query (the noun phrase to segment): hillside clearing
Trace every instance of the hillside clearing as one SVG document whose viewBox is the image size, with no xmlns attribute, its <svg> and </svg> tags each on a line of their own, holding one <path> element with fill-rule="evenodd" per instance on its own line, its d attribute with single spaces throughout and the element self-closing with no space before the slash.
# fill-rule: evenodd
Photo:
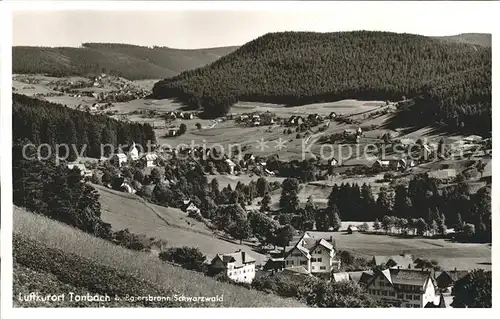
<svg viewBox="0 0 500 319">
<path fill-rule="evenodd" d="M 366 258 L 376 255 L 394 255 L 404 253 L 413 254 L 415 257 L 438 260 L 440 266 L 446 269 L 469 269 L 482 268 L 487 270 L 491 270 L 491 247 L 487 244 L 457 243 L 442 239 L 418 238 L 401 238 L 379 234 L 373 234 L 355 233 L 351 234 L 343 233 L 339 233 L 335 236 L 338 249 L 351 251 L 356 254 Z M 345 224 L 355 224 L 350 221 Z"/>
<path fill-rule="evenodd" d="M 102 219 L 111 224 L 115 230 L 128 228 L 131 232 L 139 234 L 144 234 L 150 237 L 166 240 L 169 247 L 192 246 L 199 248 L 202 253 L 206 255 L 209 261 L 218 253 L 228 253 L 236 251 L 240 249 L 247 252 L 256 259 L 257 264 L 263 263 L 267 260 L 265 256 L 252 250 L 252 248 L 244 244 L 240 245 L 227 239 L 221 239 L 215 236 L 204 224 L 187 217 L 185 213 L 178 209 L 172 208 L 167 208 L 148 203 L 138 196 L 119 192 L 107 189 L 99 186 L 95 186 L 100 195 L 100 202 L 102 206 Z"/>
</svg>

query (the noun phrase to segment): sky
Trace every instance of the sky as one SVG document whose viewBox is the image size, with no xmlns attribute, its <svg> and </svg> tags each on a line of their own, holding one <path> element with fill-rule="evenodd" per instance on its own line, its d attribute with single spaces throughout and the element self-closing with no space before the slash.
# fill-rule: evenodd
<svg viewBox="0 0 500 319">
<path fill-rule="evenodd" d="M 79 10 L 53 11 L 32 11 L 18 10 L 13 12 L 13 45 L 48 46 L 68 46 L 77 47 L 86 42 L 103 42 L 124 43 L 149 46 L 155 45 L 189 49 L 237 45 L 241 45 L 269 32 L 288 31 L 308 31 L 325 32 L 359 30 L 372 30 L 413 33 L 431 36 L 465 33 L 493 33 L 490 7 L 478 4 L 434 2 L 424 4 L 417 2 L 404 3 L 391 2 L 384 5 L 366 3 L 342 3 L 332 4 L 322 7 L 307 7 L 303 5 L 261 7 L 261 11 L 254 9 L 239 10 L 234 6 L 227 6 L 227 10 L 195 11 L 191 10 L 119 11 L 85 11 Z"/>
</svg>

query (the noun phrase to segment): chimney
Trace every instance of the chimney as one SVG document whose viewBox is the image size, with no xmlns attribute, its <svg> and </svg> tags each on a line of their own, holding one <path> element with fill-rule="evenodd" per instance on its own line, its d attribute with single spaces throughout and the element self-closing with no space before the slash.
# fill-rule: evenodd
<svg viewBox="0 0 500 319">
<path fill-rule="evenodd" d="M 457 270 L 456 266 L 454 269 L 455 273 Z"/>
<path fill-rule="evenodd" d="M 243 263 L 245 263 L 245 258 L 246 256 L 244 251 L 241 252 L 242 258 Z"/>
<path fill-rule="evenodd" d="M 333 236 L 330 236 L 330 242 L 333 242 Z"/>
</svg>

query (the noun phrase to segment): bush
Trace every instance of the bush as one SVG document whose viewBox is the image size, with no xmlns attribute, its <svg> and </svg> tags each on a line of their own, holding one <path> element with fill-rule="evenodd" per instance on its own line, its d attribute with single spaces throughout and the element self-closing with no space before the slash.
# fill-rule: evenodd
<svg viewBox="0 0 500 319">
<path fill-rule="evenodd" d="M 139 251 L 151 251 L 151 247 L 154 241 L 154 238 L 148 238 L 144 235 L 137 235 L 131 232 L 127 229 L 121 230 L 114 233 L 112 239 L 113 242 L 128 249 Z"/>
<path fill-rule="evenodd" d="M 196 271 L 205 272 L 205 264 L 206 256 L 203 255 L 198 248 L 194 247 L 189 247 L 186 246 L 178 248 L 170 248 L 164 251 L 159 254 L 159 258 L 164 261 L 168 261 L 176 263 L 182 266 L 183 268 Z"/>
</svg>

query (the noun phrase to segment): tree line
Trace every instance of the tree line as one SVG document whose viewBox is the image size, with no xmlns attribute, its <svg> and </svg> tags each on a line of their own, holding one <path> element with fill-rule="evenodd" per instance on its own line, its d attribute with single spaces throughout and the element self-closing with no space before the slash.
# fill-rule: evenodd
<svg viewBox="0 0 500 319">
<path fill-rule="evenodd" d="M 109 144 L 116 147 L 120 145 L 129 145 L 134 142 L 146 149 L 149 141 L 153 144 L 157 141 L 152 127 L 148 123 L 144 124 L 119 121 L 104 115 L 94 115 L 87 112 L 72 109 L 62 105 L 32 98 L 24 95 L 13 94 L 12 124 L 13 128 L 13 141 L 26 140 L 35 145 L 46 144 L 50 145 L 55 149 L 56 144 L 64 144 L 69 146 L 71 154 L 66 154 L 64 148 L 59 149 L 61 156 L 69 155 L 69 160 L 74 160 L 77 155 L 72 145 L 75 145 L 77 152 L 83 151 L 82 156 L 98 158 L 109 155 L 110 147 L 103 148 L 108 154 L 101 154 L 101 145 Z"/>
<path fill-rule="evenodd" d="M 156 46 L 152 48 L 134 45 L 114 43 L 83 43 L 80 48 L 62 47 L 40 47 L 18 46 L 12 48 L 13 73 L 26 74 L 44 74 L 59 77 L 79 75 L 81 76 L 96 75 L 103 73 L 119 76 L 132 80 L 160 78 L 165 78 L 174 76 L 185 70 L 203 66 L 214 61 L 220 56 L 233 51 L 234 47 L 193 50 L 182 50 Z M 53 58 L 54 55 L 65 58 Z"/>
<path fill-rule="evenodd" d="M 417 35 L 380 32 L 357 31 L 329 33 L 295 32 L 269 33 L 246 44 L 234 52 L 205 67 L 184 72 L 174 77 L 160 81 L 153 87 L 153 96 L 157 98 L 166 98 L 177 97 L 194 109 L 202 108 L 207 116 L 212 117 L 227 113 L 232 104 L 239 100 L 256 101 L 292 105 L 338 100 L 348 98 L 387 100 L 400 100 L 403 96 L 414 97 L 423 93 L 428 83 L 453 74 L 466 78 L 466 71 L 491 66 L 491 48 L 478 48 L 468 45 L 444 42 L 431 38 Z M 445 87 L 442 96 L 452 97 L 455 89 Z"/>
<path fill-rule="evenodd" d="M 491 73 L 491 63 L 486 66 L 455 73 L 435 80 L 426 85 L 422 95 L 415 98 L 415 104 L 411 107 L 403 111 L 398 113 L 391 124 L 397 126 L 404 125 L 432 125 L 436 123 L 441 123 L 446 125 L 451 131 L 459 131 L 465 134 L 479 134 L 486 136 L 491 135 L 492 123 L 492 97 L 491 92 L 492 88 Z"/>
</svg>

